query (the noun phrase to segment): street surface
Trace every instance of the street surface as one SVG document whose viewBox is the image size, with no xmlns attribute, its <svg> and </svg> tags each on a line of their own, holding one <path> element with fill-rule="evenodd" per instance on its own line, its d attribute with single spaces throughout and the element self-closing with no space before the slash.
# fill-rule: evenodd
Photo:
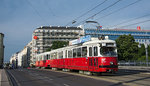
<svg viewBox="0 0 150 86">
<path fill-rule="evenodd" d="M 109 74 L 103 73 L 103 74 L 98 76 L 98 75 L 89 76 L 77 73 L 78 72 L 68 72 L 56 71 L 49 69 L 16 69 L 12 70 L 8 70 L 8 72 L 12 74 L 15 78 L 17 82 L 18 84 L 19 82 L 19 86 L 150 86 L 150 71 L 140 70 L 123 69 L 119 69 L 119 71 L 115 74 Z"/>
<path fill-rule="evenodd" d="M 71 74 L 58 72 L 52 71 L 43 70 L 33 69 L 13 69 L 15 70 L 11 69 L 13 70 L 8 70 L 8 73 L 12 74 L 15 78 L 16 82 L 20 85 L 18 86 L 115 86 L 115 83 L 110 82 L 102 80 L 97 80 L 90 78 L 79 76 Z"/>
</svg>

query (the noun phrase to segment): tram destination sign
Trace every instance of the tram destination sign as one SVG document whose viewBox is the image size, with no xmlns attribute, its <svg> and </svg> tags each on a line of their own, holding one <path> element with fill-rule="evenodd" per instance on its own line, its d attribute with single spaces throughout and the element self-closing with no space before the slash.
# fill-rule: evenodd
<svg viewBox="0 0 150 86">
<path fill-rule="evenodd" d="M 81 37 L 78 39 L 74 39 L 76 40 L 69 41 L 69 45 L 74 45 L 86 42 L 91 40 L 91 36 L 90 35 L 86 35 L 86 36 Z"/>
</svg>

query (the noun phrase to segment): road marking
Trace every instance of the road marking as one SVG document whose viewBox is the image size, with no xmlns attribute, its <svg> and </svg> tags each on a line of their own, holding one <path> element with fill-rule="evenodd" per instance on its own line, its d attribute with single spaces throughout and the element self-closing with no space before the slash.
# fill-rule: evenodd
<svg viewBox="0 0 150 86">
<path fill-rule="evenodd" d="M 50 78 L 49 78 L 49 80 L 54 80 Z"/>
<path fill-rule="evenodd" d="M 85 77 L 94 79 L 98 80 L 102 80 L 115 83 L 122 83 L 123 85 L 132 86 L 139 86 L 139 84 L 133 83 L 129 83 L 131 82 L 127 83 L 123 81 L 112 79 L 101 77 L 89 76 L 76 73 L 67 72 L 59 71 L 51 70 L 45 69 L 43 70 L 49 71 L 62 73 L 74 75 Z M 64 86 L 68 85 L 66 86 L 68 86 L 70 85 L 64 84 Z M 43 69 L 39 69 L 37 70 L 41 70 Z"/>
<path fill-rule="evenodd" d="M 150 74 L 150 73 L 139 73 L 142 74 Z"/>
<path fill-rule="evenodd" d="M 43 79 L 54 80 L 51 78 L 47 77 L 43 77 Z"/>
<path fill-rule="evenodd" d="M 65 86 L 70 86 L 67 84 L 62 84 Z"/>
</svg>

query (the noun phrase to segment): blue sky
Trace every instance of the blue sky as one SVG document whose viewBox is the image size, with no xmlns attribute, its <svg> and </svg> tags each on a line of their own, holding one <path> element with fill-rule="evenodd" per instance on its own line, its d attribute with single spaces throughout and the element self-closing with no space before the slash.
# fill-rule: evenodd
<svg viewBox="0 0 150 86">
<path fill-rule="evenodd" d="M 57 26 L 63 26 L 65 25 L 79 16 L 86 12 L 100 3 L 101 3 L 105 0 L 0 0 L 0 32 L 4 33 L 5 35 L 4 39 L 5 49 L 5 61 L 9 61 L 9 59 L 11 55 L 23 49 L 23 48 L 27 43 L 31 41 L 32 37 L 32 33 L 37 27 L 44 26 L 50 26 L 48 25 Z M 150 0 L 142 0 L 137 3 L 119 11 L 112 14 L 104 18 L 101 18 L 100 17 L 101 17 L 118 9 L 136 1 L 138 0 L 121 0 L 120 2 L 108 9 L 102 12 L 91 19 L 88 20 L 95 20 L 99 17 L 100 19 L 96 20 L 103 26 L 103 28 L 111 28 L 111 26 L 118 24 L 124 21 L 128 20 L 148 14 L 150 14 Z M 104 4 L 98 7 L 89 13 L 77 20 L 77 22 L 78 22 L 82 21 L 100 11 L 113 3 L 117 1 L 118 0 L 107 0 Z M 142 29 L 149 29 L 150 27 L 150 22 L 146 22 L 141 24 L 125 27 L 123 28 L 128 29 L 136 29 L 137 26 L 141 26 Z M 150 19 L 150 16 L 146 16 L 148 17 L 141 18 L 135 21 L 130 22 L 120 25 L 121 26 L 130 24 Z M 72 26 L 71 24 L 68 26 Z"/>
</svg>

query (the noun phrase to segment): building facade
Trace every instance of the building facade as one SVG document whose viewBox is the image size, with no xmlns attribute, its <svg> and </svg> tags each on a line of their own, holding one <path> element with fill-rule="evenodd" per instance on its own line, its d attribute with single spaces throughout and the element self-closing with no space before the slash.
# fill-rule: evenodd
<svg viewBox="0 0 150 86">
<path fill-rule="evenodd" d="M 3 66 L 4 54 L 4 46 L 3 42 L 4 34 L 2 33 L 0 33 L 0 68 L 4 67 Z"/>
<path fill-rule="evenodd" d="M 116 39 L 120 36 L 123 35 L 129 35 L 130 34 L 134 37 L 135 41 L 139 43 L 140 44 L 148 44 L 149 46 L 150 42 L 150 30 L 138 30 L 134 29 L 136 30 L 130 29 L 131 30 L 127 29 L 87 29 L 89 28 L 83 30 L 85 30 L 85 35 L 91 35 L 93 37 L 98 37 L 102 35 L 107 36 L 109 36 L 109 39 L 115 40 Z"/>
<path fill-rule="evenodd" d="M 10 59 L 10 63 L 12 68 L 17 68 L 18 66 L 18 54 L 20 52 L 18 52 L 14 54 L 13 54 Z"/>
<path fill-rule="evenodd" d="M 10 65 L 11 63 L 12 67 L 17 68 L 20 67 L 18 68 L 23 67 L 25 68 L 30 66 L 31 65 L 29 64 L 33 62 L 29 59 L 32 57 L 31 48 L 32 50 L 32 41 L 30 42 L 20 51 L 12 55 L 10 59 Z"/>
<path fill-rule="evenodd" d="M 52 42 L 55 41 L 68 41 L 76 39 L 83 35 L 84 35 L 84 33 L 83 29 L 82 29 L 79 27 L 68 27 L 52 26 L 42 26 L 40 27 L 35 30 L 34 31 L 32 37 L 32 58 L 31 58 L 33 61 L 33 65 L 36 60 L 35 55 L 38 54 L 45 52 L 46 50 L 52 46 Z"/>
<path fill-rule="evenodd" d="M 32 41 L 31 41 L 26 45 L 27 49 L 27 62 L 28 66 L 32 66 L 33 64 L 33 63 L 32 60 L 33 62 L 32 57 L 33 57 L 32 54 L 33 56 L 32 51 Z"/>
</svg>

